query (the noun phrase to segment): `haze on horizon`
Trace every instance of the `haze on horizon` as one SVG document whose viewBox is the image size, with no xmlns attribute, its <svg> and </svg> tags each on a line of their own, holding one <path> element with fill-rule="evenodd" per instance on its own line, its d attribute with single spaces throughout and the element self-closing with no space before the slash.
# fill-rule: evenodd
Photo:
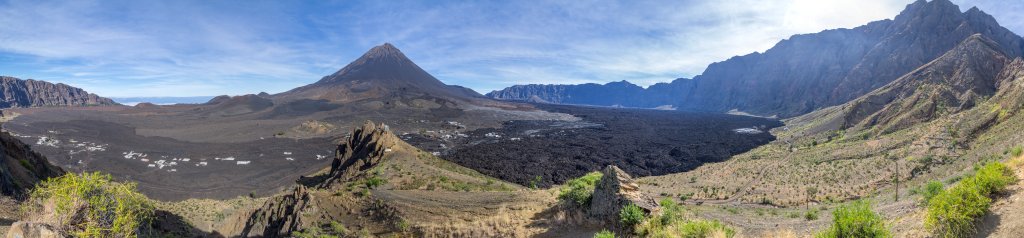
<svg viewBox="0 0 1024 238">
<path fill-rule="evenodd" d="M 837 1 L 792 0 L 692 1 L 614 1 L 429 3 L 414 1 L 351 1 L 325 2 L 263 1 L 76 1 L 72 2 L 0 0 L 0 49 L 0 75 L 67 83 L 107 97 L 202 96 L 264 92 L 276 93 L 313 82 L 337 70 L 375 45 L 390 41 L 424 69 L 446 83 L 465 86 L 484 93 L 516 84 L 597 83 L 626 80 L 643 86 L 700 74 L 708 64 L 765 49 L 792 35 L 837 28 L 849 28 L 892 17 L 913 0 Z M 1007 0 L 953 0 L 963 11 L 975 5 L 993 16 L 1004 26 L 1018 33 L 1024 32 L 1024 2 Z"/>
</svg>

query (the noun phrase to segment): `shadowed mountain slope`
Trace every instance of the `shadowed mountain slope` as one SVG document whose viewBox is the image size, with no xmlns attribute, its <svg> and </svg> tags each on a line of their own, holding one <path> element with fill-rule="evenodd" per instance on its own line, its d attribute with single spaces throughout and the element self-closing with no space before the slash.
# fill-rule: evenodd
<svg viewBox="0 0 1024 238">
<path fill-rule="evenodd" d="M 516 86 L 487 94 L 494 98 L 512 100 L 526 100 L 534 96 L 553 103 L 563 103 L 641 107 L 655 107 L 673 104 L 677 109 L 722 112 L 733 110 L 768 116 L 792 117 L 830 106 L 841 104 L 881 87 L 941 56 L 972 35 L 982 33 L 1010 58 L 1020 56 L 1024 46 L 1024 39 L 998 24 L 993 17 L 976 8 L 961 12 L 957 6 L 947 0 L 934 0 L 930 2 L 920 0 L 908 5 L 898 16 L 890 20 L 875 21 L 856 28 L 828 30 L 812 34 L 796 35 L 780 42 L 763 53 L 754 53 L 711 64 L 702 74 L 690 79 L 678 79 L 670 83 L 652 85 L 636 97 L 610 103 L 599 97 L 587 97 L 590 91 L 579 93 L 589 86 L 576 85 L 552 86 Z"/>
<path fill-rule="evenodd" d="M 51 177 L 55 177 L 64 174 L 64 170 L 49 163 L 45 157 L 31 150 L 31 148 L 6 132 L 0 133 L 0 195 L 7 196 L 20 197 L 24 195 L 39 182 Z"/>
<path fill-rule="evenodd" d="M 967 39 L 955 48 L 937 59 L 883 87 L 855 100 L 841 106 L 837 112 L 824 117 L 826 122 L 821 130 L 850 129 L 857 130 L 872 129 L 882 133 L 896 131 L 923 122 L 932 120 L 940 116 L 959 112 L 973 107 L 979 102 L 994 95 L 998 87 L 997 82 L 999 74 L 1010 61 L 1003 52 L 1000 46 L 980 34 L 976 34 Z"/>
</svg>

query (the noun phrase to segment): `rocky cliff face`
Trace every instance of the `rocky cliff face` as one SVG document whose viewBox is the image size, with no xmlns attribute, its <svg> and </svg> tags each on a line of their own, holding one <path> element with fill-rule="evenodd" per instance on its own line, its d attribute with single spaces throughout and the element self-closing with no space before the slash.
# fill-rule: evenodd
<svg viewBox="0 0 1024 238">
<path fill-rule="evenodd" d="M 48 178 L 62 175 L 65 172 L 60 168 L 49 163 L 45 157 L 31 150 L 31 148 L 6 132 L 0 133 L 0 195 L 16 197 L 16 198 L 24 196 L 37 183 Z"/>
<path fill-rule="evenodd" d="M 23 80 L 11 77 L 0 76 L 0 108 L 21 107 L 65 106 L 109 105 L 116 105 L 116 103 L 110 99 L 101 97 L 87 92 L 82 89 L 63 84 L 55 84 L 43 81 L 33 80 Z"/>
<path fill-rule="evenodd" d="M 542 102 L 560 104 L 575 104 L 606 105 L 611 106 L 618 105 L 635 107 L 637 102 L 644 100 L 644 88 L 635 85 L 626 81 L 608 83 L 603 85 L 597 84 L 565 85 L 540 85 L 536 84 L 526 85 L 518 85 L 486 94 L 486 96 L 497 99 Z"/>
<path fill-rule="evenodd" d="M 798 35 L 782 41 L 763 53 L 753 53 L 712 64 L 700 75 L 691 80 L 679 79 L 671 83 L 654 85 L 643 91 L 639 99 L 612 102 L 579 100 L 572 103 L 599 105 L 619 105 L 639 107 L 654 107 L 673 104 L 677 109 L 726 112 L 734 109 L 758 115 L 777 115 L 781 117 L 792 117 L 830 106 L 841 104 L 863 95 L 887 84 L 948 52 L 969 36 L 980 33 L 996 44 L 1011 58 L 1020 56 L 1024 50 L 1024 39 L 999 25 L 991 16 L 976 8 L 961 12 L 957 6 L 947 0 L 934 0 L 930 2 L 919 0 L 909 5 L 894 19 L 874 22 L 852 29 L 835 29 L 812 34 Z M 565 98 L 580 98 L 570 94 L 581 94 L 571 90 L 552 90 L 573 87 L 536 86 L 514 87 L 488 94 L 496 98 L 515 100 L 525 100 L 535 95 L 544 100 L 555 102 Z"/>
</svg>

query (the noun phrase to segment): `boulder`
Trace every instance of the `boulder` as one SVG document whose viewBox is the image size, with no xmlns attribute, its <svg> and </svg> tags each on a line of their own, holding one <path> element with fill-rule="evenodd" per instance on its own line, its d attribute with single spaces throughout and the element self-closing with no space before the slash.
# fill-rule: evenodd
<svg viewBox="0 0 1024 238">
<path fill-rule="evenodd" d="M 638 184 L 632 179 L 630 175 L 613 165 L 608 165 L 602 172 L 603 176 L 596 186 L 593 194 L 589 211 L 589 216 L 603 220 L 606 222 L 617 223 L 619 214 L 621 208 L 629 204 L 634 204 L 645 210 L 646 214 L 651 214 L 658 213 L 660 209 L 658 203 L 650 196 L 641 191 Z"/>
<path fill-rule="evenodd" d="M 8 238 L 61 238 L 65 237 L 55 230 L 55 228 L 49 224 L 36 222 L 27 222 L 19 221 L 12 224 L 5 237 Z"/>
</svg>

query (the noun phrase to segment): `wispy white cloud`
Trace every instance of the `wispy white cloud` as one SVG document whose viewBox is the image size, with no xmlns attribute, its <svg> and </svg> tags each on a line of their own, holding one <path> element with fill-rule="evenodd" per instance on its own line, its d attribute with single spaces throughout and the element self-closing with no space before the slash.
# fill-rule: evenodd
<svg viewBox="0 0 1024 238">
<path fill-rule="evenodd" d="M 834 28 L 847 28 L 895 16 L 910 0 L 863 0 L 607 1 L 515 1 L 461 2 L 379 1 L 304 2 L 290 1 L 109 1 L 89 0 L 66 2 L 0 0 L 0 59 L 0 74 L 62 82 L 82 87 L 105 96 L 185 96 L 254 93 L 260 91 L 279 92 L 314 81 L 338 69 L 377 43 L 393 42 L 420 65 L 446 83 L 463 85 L 483 92 L 523 83 L 598 83 L 625 80 L 644 85 L 700 74 L 709 63 L 765 49 L 794 34 L 811 33 Z M 1018 1 L 956 0 L 959 5 L 978 5 L 1013 30 L 1024 30 L 1021 12 L 1024 3 Z"/>
</svg>

